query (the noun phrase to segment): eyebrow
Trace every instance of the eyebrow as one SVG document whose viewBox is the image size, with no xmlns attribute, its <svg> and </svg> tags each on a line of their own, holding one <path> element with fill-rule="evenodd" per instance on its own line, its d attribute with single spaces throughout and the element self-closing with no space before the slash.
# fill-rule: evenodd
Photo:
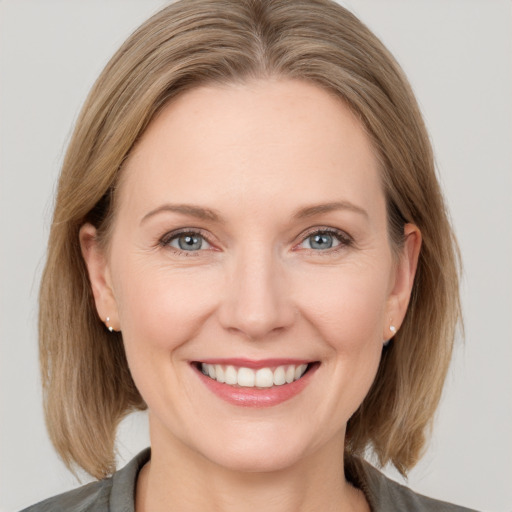
<svg viewBox="0 0 512 512">
<path fill-rule="evenodd" d="M 305 207 L 300 209 L 295 213 L 294 218 L 301 219 L 310 217 L 321 214 L 328 213 L 333 211 L 344 210 L 348 210 L 362 215 L 366 218 L 369 218 L 367 211 L 360 207 L 354 204 L 347 201 L 340 201 L 336 202 L 333 202 Z"/>
<path fill-rule="evenodd" d="M 207 220 L 220 223 L 222 222 L 221 216 L 214 210 L 193 205 L 185 204 L 165 204 L 152 210 L 143 217 L 141 221 L 141 225 L 151 217 L 163 212 L 168 212 L 184 214 L 185 215 L 195 217 L 202 220 Z"/>
<path fill-rule="evenodd" d="M 174 204 L 166 203 L 147 213 L 141 220 L 141 224 L 145 222 L 150 218 L 160 213 L 165 212 L 178 213 L 204 220 L 220 223 L 224 222 L 220 214 L 214 210 L 193 205 L 187 204 Z M 368 219 L 368 212 L 362 208 L 347 201 L 339 201 L 309 206 L 299 209 L 292 217 L 296 219 L 303 219 L 334 211 L 343 210 L 348 210 L 362 215 Z"/>
</svg>

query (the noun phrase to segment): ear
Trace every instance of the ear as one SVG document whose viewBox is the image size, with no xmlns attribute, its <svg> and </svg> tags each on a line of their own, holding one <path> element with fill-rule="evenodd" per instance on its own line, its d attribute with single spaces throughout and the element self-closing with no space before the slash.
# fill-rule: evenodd
<svg viewBox="0 0 512 512">
<path fill-rule="evenodd" d="M 412 224 L 406 224 L 404 227 L 404 236 L 405 240 L 397 261 L 392 289 L 389 296 L 388 301 L 387 313 L 388 317 L 385 323 L 384 328 L 383 339 L 386 341 L 393 337 L 399 329 L 405 316 L 409 302 L 415 277 L 422 240 L 421 233 L 418 227 Z"/>
<path fill-rule="evenodd" d="M 117 304 L 114 293 L 108 261 L 107 257 L 97 238 L 97 230 L 92 224 L 88 223 L 80 227 L 79 236 L 81 250 L 88 272 L 97 311 L 101 321 L 105 323 L 107 327 L 117 331 L 119 330 L 119 318 Z"/>
</svg>

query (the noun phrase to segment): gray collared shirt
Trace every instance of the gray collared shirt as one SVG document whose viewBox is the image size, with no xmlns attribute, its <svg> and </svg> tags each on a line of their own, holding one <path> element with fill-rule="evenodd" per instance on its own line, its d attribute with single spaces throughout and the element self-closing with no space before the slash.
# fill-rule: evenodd
<svg viewBox="0 0 512 512">
<path fill-rule="evenodd" d="M 137 477 L 141 468 L 150 458 L 150 448 L 140 453 L 122 469 L 116 472 L 112 477 L 88 484 L 79 488 L 48 499 L 25 509 L 21 512 L 134 512 L 134 500 Z M 415 493 L 406 487 L 388 478 L 364 460 L 354 458 L 346 462 L 346 473 L 348 480 L 363 491 L 373 512 L 476 512 L 469 509 L 429 498 Z"/>
</svg>

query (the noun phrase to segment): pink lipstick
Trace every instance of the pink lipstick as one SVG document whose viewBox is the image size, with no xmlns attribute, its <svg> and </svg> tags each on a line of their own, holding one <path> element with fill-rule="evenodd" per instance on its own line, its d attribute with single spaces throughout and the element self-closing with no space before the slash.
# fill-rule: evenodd
<svg viewBox="0 0 512 512">
<path fill-rule="evenodd" d="M 277 405 L 296 396 L 307 386 L 320 363 L 296 359 L 276 359 L 254 360 L 239 358 L 235 359 L 209 359 L 199 362 L 193 362 L 192 365 L 198 376 L 207 388 L 220 398 L 234 405 L 245 407 L 268 407 Z"/>
</svg>

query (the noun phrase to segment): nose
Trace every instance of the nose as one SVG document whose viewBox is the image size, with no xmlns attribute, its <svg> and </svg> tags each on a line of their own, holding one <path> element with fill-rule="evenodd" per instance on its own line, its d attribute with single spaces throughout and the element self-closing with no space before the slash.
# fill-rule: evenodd
<svg viewBox="0 0 512 512">
<path fill-rule="evenodd" d="M 229 272 L 219 310 L 219 316 L 222 326 L 229 331 L 238 333 L 251 340 L 260 340 L 284 331 L 292 325 L 296 314 L 282 264 L 269 252 L 259 251 L 246 251 L 245 255 L 239 255 L 233 262 L 232 270 Z"/>
</svg>

